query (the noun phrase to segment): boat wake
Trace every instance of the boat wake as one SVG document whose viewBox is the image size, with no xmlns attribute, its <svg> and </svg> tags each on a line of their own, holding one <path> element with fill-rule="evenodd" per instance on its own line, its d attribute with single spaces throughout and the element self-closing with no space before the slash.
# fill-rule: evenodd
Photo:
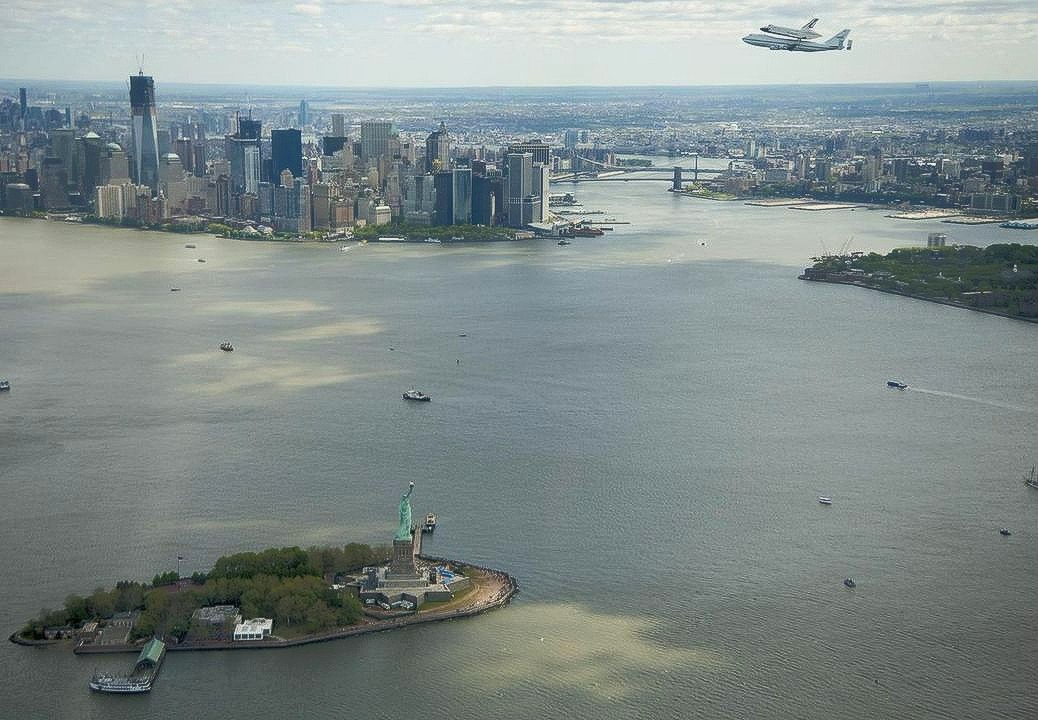
<svg viewBox="0 0 1038 720">
<path fill-rule="evenodd" d="M 908 386 L 907 390 L 913 392 L 917 392 L 935 396 L 967 401 L 979 404 L 1032 414 L 1038 413 L 1038 409 L 1025 407 L 1002 402 L 969 396 L 960 394 L 928 389 L 912 386 Z"/>
</svg>

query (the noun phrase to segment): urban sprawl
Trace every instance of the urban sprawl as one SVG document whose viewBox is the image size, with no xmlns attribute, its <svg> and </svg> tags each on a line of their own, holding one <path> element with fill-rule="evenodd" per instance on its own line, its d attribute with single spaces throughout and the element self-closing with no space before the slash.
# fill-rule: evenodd
<svg viewBox="0 0 1038 720">
<path fill-rule="evenodd" d="M 676 93 L 597 102 L 593 97 L 563 100 L 516 96 L 500 100 L 497 122 L 489 102 L 445 101 L 419 112 L 407 101 L 385 109 L 386 119 L 368 119 L 356 105 L 276 99 L 235 103 L 226 98 L 168 97 L 159 103 L 153 78 L 142 73 L 129 76 L 128 92 L 58 92 L 18 88 L 18 97 L 0 92 L 0 210 L 10 215 L 59 217 L 130 226 L 189 230 L 219 227 L 242 236 L 343 237 L 359 227 L 396 224 L 408 227 L 477 225 L 555 233 L 574 222 L 569 214 L 552 211 L 564 198 L 549 194 L 549 181 L 580 181 L 645 170 L 655 156 L 671 156 L 657 165 L 685 167 L 684 175 L 675 171 L 672 189 L 718 197 L 806 197 L 899 205 L 909 214 L 918 205 L 981 218 L 1033 215 L 1038 179 L 1038 119 L 1026 89 L 1006 102 L 982 98 L 980 111 L 949 112 L 928 86 L 914 86 L 915 96 L 857 103 L 759 97 L 748 103 L 718 90 L 718 98 L 683 99 Z M 708 175 L 689 171 L 700 158 L 726 159 Z"/>
</svg>

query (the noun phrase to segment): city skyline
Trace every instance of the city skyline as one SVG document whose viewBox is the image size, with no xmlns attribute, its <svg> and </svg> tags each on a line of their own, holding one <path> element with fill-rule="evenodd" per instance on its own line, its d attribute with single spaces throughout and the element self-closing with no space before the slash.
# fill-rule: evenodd
<svg viewBox="0 0 1038 720">
<path fill-rule="evenodd" d="M 14 0 L 5 13 L 5 44 L 0 52 L 6 76 L 36 80 L 97 80 L 122 77 L 142 54 L 145 73 L 191 83 L 292 84 L 299 86 L 382 87 L 713 85 L 998 80 L 1028 80 L 1036 77 L 1029 57 L 1037 37 L 1038 10 L 1023 0 L 1006 0 L 996 4 L 957 0 L 935 6 L 912 0 L 898 5 L 837 3 L 822 10 L 808 3 L 791 3 L 778 10 L 758 1 L 720 10 L 698 2 L 571 0 L 550 4 L 541 0 L 474 0 L 463 13 L 443 0 L 372 0 L 368 2 L 278 2 L 258 10 L 232 3 L 215 6 L 188 0 L 157 5 L 110 0 L 93 5 L 89 13 L 70 2 L 45 2 L 47 40 L 62 53 L 35 53 L 42 33 L 40 4 Z M 855 51 L 830 58 L 755 51 L 740 42 L 741 36 L 768 22 L 798 24 L 822 14 L 818 28 L 827 36 L 851 27 Z M 119 29 L 131 19 L 140 31 L 128 36 Z M 523 53 L 500 53 L 500 48 L 522 43 Z"/>
</svg>

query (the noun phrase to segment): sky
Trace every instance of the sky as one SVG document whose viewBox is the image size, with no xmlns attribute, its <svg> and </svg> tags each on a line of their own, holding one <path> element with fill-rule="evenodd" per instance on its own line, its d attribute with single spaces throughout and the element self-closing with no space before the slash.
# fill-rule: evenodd
<svg viewBox="0 0 1038 720">
<path fill-rule="evenodd" d="M 1038 3 L 1034 0 L 832 0 L 824 5 L 788 0 L 739 2 L 650 0 L 369 0 L 360 3 L 347 0 L 4 0 L 0 9 L 0 77 L 61 80 L 118 80 L 135 71 L 142 53 L 145 73 L 170 82 L 357 87 L 549 86 L 561 85 L 681 85 L 1016 80 L 1038 80 Z M 816 16 L 823 40 L 848 27 L 855 45 L 851 52 L 793 53 L 748 46 L 740 38 L 769 23 L 797 27 Z"/>
</svg>

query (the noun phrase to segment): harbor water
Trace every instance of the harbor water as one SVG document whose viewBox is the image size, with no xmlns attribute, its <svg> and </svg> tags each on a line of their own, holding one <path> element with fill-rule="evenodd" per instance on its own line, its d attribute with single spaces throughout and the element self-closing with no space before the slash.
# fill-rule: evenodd
<svg viewBox="0 0 1038 720">
<path fill-rule="evenodd" d="M 927 232 L 946 231 L 950 243 L 1034 242 L 1018 230 L 887 219 L 873 210 L 800 211 L 676 197 L 659 181 L 559 185 L 618 223 L 601 237 L 480 245 L 348 245 L 256 243 L 0 218 L 0 375 L 12 383 L 0 399 L 1 627 L 5 635 L 66 596 L 172 569 L 206 570 L 220 554 L 276 546 L 389 541 L 400 494 L 413 479 L 415 515 L 435 511 L 439 523 L 426 551 L 506 570 L 518 578 L 522 592 L 509 607 L 476 618 L 278 651 L 170 653 L 153 692 L 141 697 L 106 697 L 86 689 L 93 671 L 120 671 L 131 656 L 93 657 L 0 644 L 0 716 L 70 718 L 394 718 L 433 711 L 455 718 L 1028 718 L 1038 716 L 1032 674 L 1037 662 L 1038 493 L 1021 482 L 1036 457 L 1038 326 L 869 290 L 797 281 L 812 254 L 925 244 Z M 413 386 L 433 396 L 430 403 L 406 403 L 400 393 Z"/>
</svg>

